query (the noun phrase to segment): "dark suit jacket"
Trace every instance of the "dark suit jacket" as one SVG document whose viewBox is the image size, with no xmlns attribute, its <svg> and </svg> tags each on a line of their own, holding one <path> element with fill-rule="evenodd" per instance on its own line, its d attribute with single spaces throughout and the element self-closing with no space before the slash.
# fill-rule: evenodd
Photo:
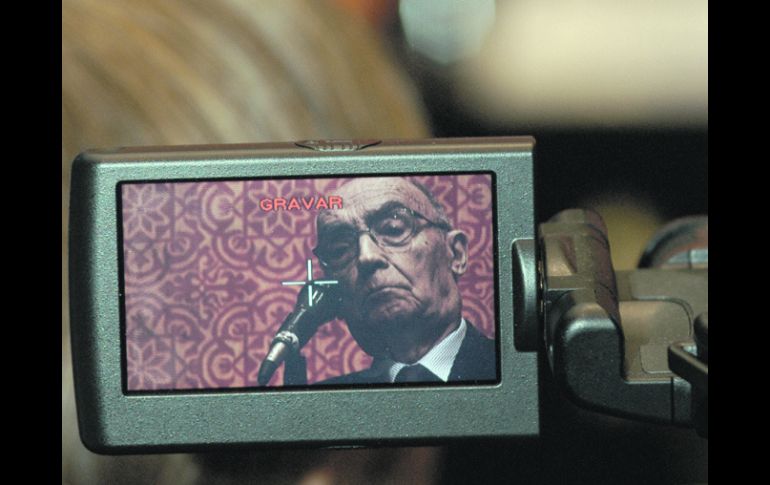
<svg viewBox="0 0 770 485">
<path fill-rule="evenodd" d="M 461 345 L 450 372 L 448 382 L 462 382 L 493 381 L 497 379 L 496 353 L 495 341 L 486 337 L 470 323 L 466 320 L 467 328 L 465 337 Z M 363 384 L 376 384 L 382 382 L 382 376 L 375 375 L 370 368 L 362 371 L 332 378 L 316 383 L 316 385 L 340 385 Z"/>
</svg>

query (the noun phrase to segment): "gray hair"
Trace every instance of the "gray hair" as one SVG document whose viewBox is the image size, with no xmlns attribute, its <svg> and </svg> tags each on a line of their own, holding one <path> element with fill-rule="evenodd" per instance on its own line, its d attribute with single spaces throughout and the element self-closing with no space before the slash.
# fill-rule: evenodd
<svg viewBox="0 0 770 485">
<path fill-rule="evenodd" d="M 433 193 L 423 184 L 415 180 L 410 179 L 409 182 L 424 194 L 438 215 L 438 221 L 433 221 L 447 225 L 449 227 L 454 227 L 451 221 L 446 214 L 444 208 Z"/>
</svg>

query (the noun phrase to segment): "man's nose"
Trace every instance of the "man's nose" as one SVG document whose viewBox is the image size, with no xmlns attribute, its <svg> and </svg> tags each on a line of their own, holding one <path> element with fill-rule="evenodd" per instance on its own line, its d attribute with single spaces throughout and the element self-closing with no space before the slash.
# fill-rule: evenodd
<svg viewBox="0 0 770 485">
<path fill-rule="evenodd" d="M 360 266 L 379 267 L 387 266 L 388 263 L 385 257 L 382 249 L 377 243 L 371 234 L 367 233 L 364 233 L 359 236 L 359 250 L 358 263 Z"/>
</svg>

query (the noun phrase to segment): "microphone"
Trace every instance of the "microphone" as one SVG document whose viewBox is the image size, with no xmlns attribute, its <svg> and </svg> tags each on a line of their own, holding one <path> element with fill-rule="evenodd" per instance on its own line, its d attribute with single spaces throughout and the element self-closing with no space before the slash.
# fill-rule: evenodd
<svg viewBox="0 0 770 485">
<path fill-rule="evenodd" d="M 260 386 L 267 385 L 276 370 L 292 351 L 297 352 L 309 341 L 320 325 L 336 317 L 339 308 L 340 298 L 336 289 L 336 285 L 323 285 L 313 281 L 305 284 L 300 292 L 294 309 L 286 318 L 273 339 L 268 353 L 259 370 L 257 381 Z"/>
</svg>

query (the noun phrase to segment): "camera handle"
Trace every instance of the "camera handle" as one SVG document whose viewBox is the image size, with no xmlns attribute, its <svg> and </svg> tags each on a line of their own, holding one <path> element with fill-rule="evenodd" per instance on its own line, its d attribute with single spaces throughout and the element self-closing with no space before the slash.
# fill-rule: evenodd
<svg viewBox="0 0 770 485">
<path fill-rule="evenodd" d="M 639 270 L 614 272 L 611 261 L 606 228 L 598 213 L 569 208 L 540 226 L 537 248 L 531 241 L 519 241 L 514 246 L 514 266 L 521 266 L 525 260 L 538 261 L 539 283 L 519 281 L 521 290 L 514 295 L 518 309 L 542 303 L 534 313 L 544 325 L 538 330 L 532 320 L 524 321 L 515 344 L 519 350 L 534 351 L 544 342 L 546 355 L 557 384 L 575 404 L 603 413 L 646 421 L 695 427 L 701 436 L 708 437 L 708 219 L 704 217 L 682 219 L 667 226 L 651 242 L 641 260 Z M 536 251 L 540 257 L 526 258 Z"/>
</svg>

